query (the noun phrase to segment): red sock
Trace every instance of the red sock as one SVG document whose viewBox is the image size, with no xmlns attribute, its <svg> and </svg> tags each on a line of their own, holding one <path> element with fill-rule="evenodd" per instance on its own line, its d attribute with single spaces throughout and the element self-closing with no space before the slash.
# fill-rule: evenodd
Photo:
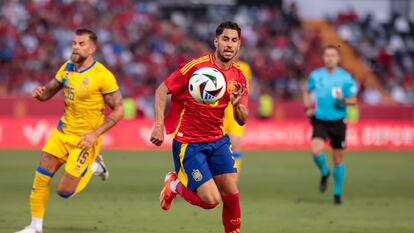
<svg viewBox="0 0 414 233">
<path fill-rule="evenodd" d="M 241 213 L 239 197 L 239 193 L 238 193 L 230 195 L 222 196 L 223 206 L 223 211 L 222 220 L 224 225 L 225 231 L 225 233 L 239 233 L 240 231 L 241 219 Z"/>
<path fill-rule="evenodd" d="M 180 182 L 179 182 L 176 187 L 176 190 L 179 195 L 182 195 L 180 196 L 189 203 L 200 207 L 204 209 L 210 209 L 214 208 L 219 204 L 217 203 L 207 203 L 201 200 L 201 199 L 198 195 L 187 188 Z"/>
</svg>

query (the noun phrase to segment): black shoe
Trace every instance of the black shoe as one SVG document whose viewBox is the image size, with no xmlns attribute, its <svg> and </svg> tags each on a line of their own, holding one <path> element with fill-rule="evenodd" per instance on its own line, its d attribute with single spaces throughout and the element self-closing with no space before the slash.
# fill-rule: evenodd
<svg viewBox="0 0 414 233">
<path fill-rule="evenodd" d="M 342 204 L 342 200 L 340 195 L 334 195 L 334 204 L 337 205 L 341 205 Z"/>
<path fill-rule="evenodd" d="M 328 183 L 328 179 L 330 175 L 330 174 L 329 170 L 327 175 L 325 175 L 321 176 L 320 184 L 319 189 L 321 193 L 324 193 L 327 189 Z"/>
</svg>

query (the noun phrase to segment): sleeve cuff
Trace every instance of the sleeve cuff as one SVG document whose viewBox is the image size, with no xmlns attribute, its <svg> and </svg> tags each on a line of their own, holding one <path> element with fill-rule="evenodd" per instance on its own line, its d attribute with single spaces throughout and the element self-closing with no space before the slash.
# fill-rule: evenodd
<svg viewBox="0 0 414 233">
<path fill-rule="evenodd" d="M 56 75 L 53 79 L 60 85 L 63 85 L 63 82 L 59 81 L 56 77 Z"/>
<path fill-rule="evenodd" d="M 101 94 L 104 96 L 105 96 L 116 92 L 120 90 L 118 89 L 116 89 L 116 90 L 104 93 Z"/>
</svg>

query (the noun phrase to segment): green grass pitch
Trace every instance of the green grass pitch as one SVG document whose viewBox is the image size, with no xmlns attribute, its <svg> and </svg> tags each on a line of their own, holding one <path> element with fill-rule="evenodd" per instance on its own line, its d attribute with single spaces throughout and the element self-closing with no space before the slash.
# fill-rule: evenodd
<svg viewBox="0 0 414 233">
<path fill-rule="evenodd" d="M 332 178 L 330 181 L 329 192 L 325 194 L 318 193 L 319 175 L 308 152 L 300 151 L 254 151 L 245 153 L 240 183 L 241 201 L 243 214 L 242 231 L 248 233 L 409 233 L 414 231 L 414 152 L 348 152 L 346 158 L 346 172 L 344 204 L 340 207 L 332 205 Z M 221 222 L 221 207 L 207 211 L 189 205 L 179 198 L 174 202 L 171 211 L 163 212 L 159 206 L 158 198 L 164 175 L 167 171 L 172 169 L 172 160 L 168 152 L 159 151 L 143 152 L 104 151 L 104 155 L 110 170 L 110 180 L 105 183 L 94 177 L 86 190 L 72 200 L 63 200 L 55 194 L 59 173 L 54 178 L 45 220 L 45 233 L 89 233 L 93 232 L 124 233 L 130 232 L 143 233 L 214 233 L 223 232 Z M 0 233 L 9 233 L 19 230 L 29 223 L 29 195 L 34 173 L 40 153 L 36 151 L 2 151 L 0 153 Z"/>
</svg>

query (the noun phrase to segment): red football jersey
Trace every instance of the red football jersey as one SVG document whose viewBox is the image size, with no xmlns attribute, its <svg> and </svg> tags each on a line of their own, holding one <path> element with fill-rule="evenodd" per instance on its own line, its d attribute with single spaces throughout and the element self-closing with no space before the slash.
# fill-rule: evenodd
<svg viewBox="0 0 414 233">
<path fill-rule="evenodd" d="M 215 64 L 213 60 L 213 53 L 191 61 L 177 68 L 171 75 L 166 78 L 164 82 L 172 96 L 171 103 L 169 107 L 168 113 L 165 119 L 165 126 L 168 134 L 173 134 L 174 139 L 182 143 L 189 143 L 212 142 L 224 137 L 223 124 L 224 110 L 227 106 L 230 100 L 230 92 L 234 90 L 235 84 L 239 83 L 245 87 L 246 91 L 241 101 L 244 106 L 248 107 L 248 98 L 247 81 L 241 69 L 234 63 L 229 69 L 222 69 Z M 197 70 L 206 67 L 212 67 L 220 71 L 225 78 L 227 90 L 222 98 L 214 104 L 202 104 L 194 100 L 188 90 L 188 85 L 191 75 Z"/>
</svg>

